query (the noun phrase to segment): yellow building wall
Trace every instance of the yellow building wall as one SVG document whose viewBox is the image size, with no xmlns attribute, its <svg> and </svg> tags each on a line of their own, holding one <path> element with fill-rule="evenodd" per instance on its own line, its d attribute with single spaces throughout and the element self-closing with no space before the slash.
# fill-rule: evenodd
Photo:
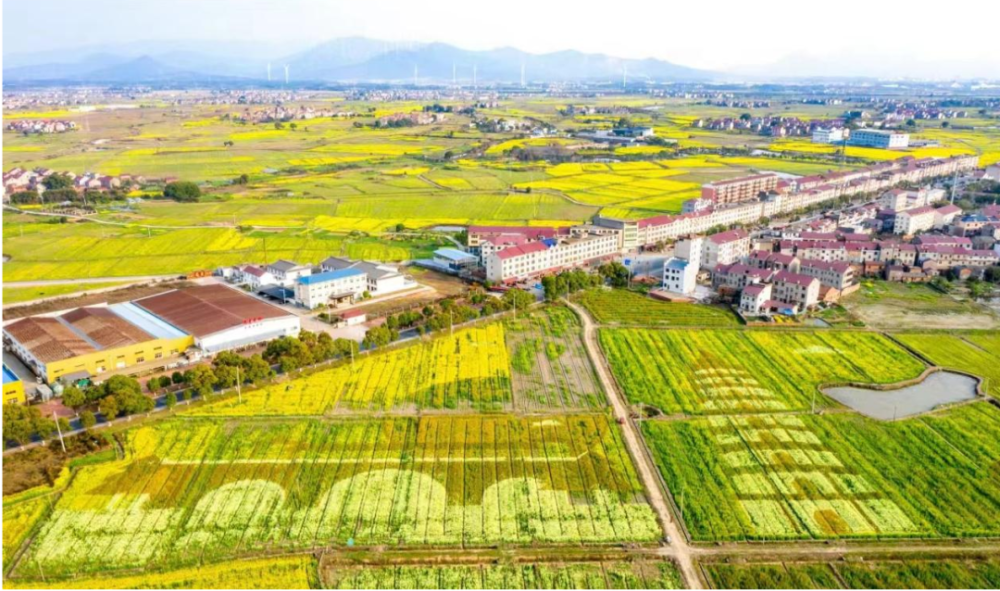
<svg viewBox="0 0 1000 591">
<path fill-rule="evenodd" d="M 81 371 L 86 371 L 96 378 L 108 372 L 170 357 L 183 352 L 194 344 L 194 338 L 188 335 L 174 339 L 157 339 L 123 347 L 108 349 L 46 364 L 47 377 L 50 384 L 63 376 Z"/>
<path fill-rule="evenodd" d="M 16 381 L 4 384 L 2 390 L 4 404 L 13 403 L 24 404 L 26 400 L 22 381 Z"/>
</svg>

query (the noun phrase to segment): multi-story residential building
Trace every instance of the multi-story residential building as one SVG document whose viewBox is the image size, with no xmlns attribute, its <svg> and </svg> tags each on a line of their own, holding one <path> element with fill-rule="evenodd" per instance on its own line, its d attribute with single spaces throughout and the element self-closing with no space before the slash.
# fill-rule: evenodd
<svg viewBox="0 0 1000 591">
<path fill-rule="evenodd" d="M 349 268 L 336 271 L 330 271 L 299 277 L 295 284 L 295 298 L 303 306 L 310 309 L 314 309 L 322 305 L 355 299 L 367 290 L 367 275 L 359 269 Z"/>
<path fill-rule="evenodd" d="M 903 235 L 912 235 L 920 232 L 929 230 L 933 228 L 937 214 L 935 209 L 931 206 L 926 206 L 896 213 L 894 224 L 893 233 Z"/>
<path fill-rule="evenodd" d="M 812 143 L 824 143 L 826 144 L 840 143 L 847 139 L 850 133 L 848 129 L 837 127 L 831 127 L 829 128 L 818 128 L 813 131 L 812 136 Z"/>
<path fill-rule="evenodd" d="M 702 186 L 702 199 L 710 200 L 718 205 L 755 200 L 762 193 L 767 193 L 778 188 L 780 177 L 772 173 L 766 173 L 711 183 Z"/>
<path fill-rule="evenodd" d="M 296 284 L 297 279 L 311 275 L 312 269 L 310 265 L 301 265 L 292 261 L 284 260 L 279 260 L 274 263 L 267 265 L 266 269 L 274 278 L 276 283 L 284 287 L 290 287 Z"/>
<path fill-rule="evenodd" d="M 887 149 L 906 148 L 909 144 L 909 134 L 890 130 L 859 129 L 851 132 L 848 142 L 852 145 Z"/>
<path fill-rule="evenodd" d="M 694 292 L 702 255 L 703 238 L 695 237 L 676 242 L 674 250 L 675 256 L 668 259 L 664 265 L 663 280 L 663 288 L 668 291 L 683 294 L 690 294 Z"/>
<path fill-rule="evenodd" d="M 850 263 L 844 262 L 830 262 L 803 260 L 800 267 L 799 274 L 817 278 L 822 286 L 829 287 L 841 290 L 854 285 L 854 270 Z"/>
<path fill-rule="evenodd" d="M 486 277 L 490 282 L 506 283 L 555 272 L 596 261 L 609 259 L 621 252 L 620 237 L 616 232 L 607 234 L 588 234 L 529 243 L 500 250 L 484 258 Z"/>
<path fill-rule="evenodd" d="M 415 287 L 416 283 L 412 278 L 399 272 L 398 268 L 390 265 L 365 261 L 357 261 L 340 257 L 330 257 L 321 262 L 321 270 L 325 272 L 336 271 L 346 269 L 358 269 L 366 275 L 366 290 L 372 297 L 378 297 Z"/>
<path fill-rule="evenodd" d="M 940 246 L 953 247 L 968 250 L 973 250 L 973 243 L 971 238 L 960 236 L 943 235 L 933 234 L 925 234 L 917 236 L 913 239 L 912 244 L 922 248 L 936 246 Z"/>
<path fill-rule="evenodd" d="M 719 265 L 712 272 L 712 286 L 718 290 L 741 290 L 750 285 L 769 281 L 774 274 L 772 270 L 755 268 L 741 263 L 727 265 Z"/>
<path fill-rule="evenodd" d="M 748 260 L 748 265 L 761 269 L 768 269 L 774 271 L 788 270 L 794 272 L 798 272 L 801 262 L 795 255 L 761 250 L 753 251 Z"/>
<path fill-rule="evenodd" d="M 924 246 L 918 248 L 917 259 L 921 264 L 931 262 L 935 268 L 944 269 L 955 267 L 988 267 L 1000 264 L 1000 257 L 995 250 L 978 250 L 949 246 Z"/>
<path fill-rule="evenodd" d="M 788 271 L 782 271 L 773 276 L 773 299 L 798 306 L 802 311 L 813 307 L 818 303 L 820 287 L 820 280 L 806 275 L 793 273 Z"/>
<path fill-rule="evenodd" d="M 233 274 L 234 282 L 248 285 L 252 291 L 256 291 L 264 287 L 277 284 L 277 282 L 273 275 L 268 271 L 256 265 L 246 265 L 239 267 Z"/>
<path fill-rule="evenodd" d="M 750 236 L 746 231 L 739 229 L 718 233 L 708 237 L 703 244 L 701 265 L 706 268 L 714 268 L 719 265 L 728 265 L 745 259 L 750 254 Z"/>
<path fill-rule="evenodd" d="M 750 285 L 743 289 L 740 295 L 739 309 L 742 314 L 749 316 L 760 316 L 767 312 L 767 304 L 772 298 L 772 284 L 755 284 Z"/>
</svg>

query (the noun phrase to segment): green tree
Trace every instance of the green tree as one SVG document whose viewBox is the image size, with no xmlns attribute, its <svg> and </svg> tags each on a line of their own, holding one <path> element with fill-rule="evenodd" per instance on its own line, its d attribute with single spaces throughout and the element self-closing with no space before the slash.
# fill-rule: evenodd
<svg viewBox="0 0 1000 591">
<path fill-rule="evenodd" d="M 186 373 L 186 381 L 189 385 L 192 391 L 204 397 L 211 394 L 216 381 L 216 377 L 214 372 L 210 366 L 206 365 L 197 365 Z"/>
<path fill-rule="evenodd" d="M 270 378 L 273 374 L 271 367 L 258 353 L 245 360 L 242 378 L 246 381 L 252 383 L 259 383 Z"/>
<path fill-rule="evenodd" d="M 41 414 L 38 407 L 14 404 L 4 404 L 2 414 L 3 432 L 4 438 L 22 445 L 29 442 L 32 435 L 46 431 L 45 423 L 51 425 L 51 421 L 47 421 Z"/>
<path fill-rule="evenodd" d="M 105 417 L 109 421 L 113 420 L 120 414 L 121 410 L 118 399 L 114 396 L 109 395 L 101 399 L 98 407 L 100 411 Z"/>
<path fill-rule="evenodd" d="M 58 417 L 57 421 L 59 429 L 63 435 L 69 433 L 73 430 L 69 420 L 64 417 Z"/>
<path fill-rule="evenodd" d="M 70 385 L 63 390 L 62 399 L 63 404 L 69 407 L 76 409 L 87 403 L 87 398 L 83 391 L 81 391 L 76 385 Z"/>
<path fill-rule="evenodd" d="M 45 178 L 42 183 L 46 190 L 72 189 L 73 185 L 73 180 L 69 175 L 63 174 L 52 174 Z"/>
<path fill-rule="evenodd" d="M 366 333 L 362 345 L 367 348 L 376 348 L 388 345 L 393 341 L 397 339 L 399 335 L 398 331 L 391 329 L 386 326 L 380 326 L 369 329 Z"/>
<path fill-rule="evenodd" d="M 173 392 L 168 392 L 165 397 L 165 404 L 168 409 L 171 409 L 176 406 L 177 402 L 177 395 Z"/>
<path fill-rule="evenodd" d="M 175 384 L 180 384 L 184 382 L 184 375 L 179 371 L 174 371 L 171 377 L 171 381 Z"/>
<path fill-rule="evenodd" d="M 96 425 L 96 417 L 92 411 L 87 410 L 80 413 L 80 422 L 83 429 L 89 430 Z"/>
<path fill-rule="evenodd" d="M 513 288 L 504 293 L 502 300 L 507 308 L 515 308 L 518 310 L 525 310 L 531 305 L 535 303 L 535 296 L 530 292 L 517 288 Z"/>
<path fill-rule="evenodd" d="M 164 197 L 180 202 L 197 202 L 201 196 L 201 190 L 197 184 L 189 181 L 177 181 L 166 184 L 163 193 Z"/>
</svg>

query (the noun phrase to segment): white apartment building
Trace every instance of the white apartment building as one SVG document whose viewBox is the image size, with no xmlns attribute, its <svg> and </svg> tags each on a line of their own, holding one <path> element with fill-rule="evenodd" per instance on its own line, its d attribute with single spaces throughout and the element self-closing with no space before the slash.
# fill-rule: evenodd
<svg viewBox="0 0 1000 591">
<path fill-rule="evenodd" d="M 843 142 L 849 136 L 849 131 L 843 128 L 834 127 L 830 128 L 818 128 L 812 132 L 812 143 L 826 143 L 826 144 Z"/>
<path fill-rule="evenodd" d="M 663 288 L 668 291 L 685 295 L 693 293 L 696 287 L 696 279 L 701 267 L 702 252 L 704 241 L 703 237 L 694 237 L 678 241 L 674 247 L 674 256 L 665 262 L 662 283 Z"/>
<path fill-rule="evenodd" d="M 772 285 L 768 283 L 766 284 L 755 284 L 745 287 L 740 294 L 739 308 L 742 313 L 749 316 L 761 316 L 766 310 L 766 305 L 768 301 L 772 299 Z"/>
<path fill-rule="evenodd" d="M 922 231 L 926 231 L 933 228 L 937 214 L 935 209 L 930 206 L 925 206 L 897 213 L 894 220 L 894 234 L 907 235 L 912 235 Z"/>
<path fill-rule="evenodd" d="M 701 266 L 712 269 L 719 265 L 729 265 L 740 261 L 749 256 L 751 245 L 750 236 L 746 231 L 738 229 L 719 233 L 708 237 L 703 244 Z"/>
<path fill-rule="evenodd" d="M 295 285 L 295 298 L 303 306 L 310 309 L 314 309 L 331 301 L 358 297 L 367 290 L 367 277 L 365 273 L 358 269 L 349 268 L 336 271 L 332 271 L 301 277 L 297 281 Z"/>
<path fill-rule="evenodd" d="M 890 130 L 859 129 L 850 133 L 849 143 L 852 145 L 887 149 L 906 148 L 909 144 L 909 134 Z"/>
<path fill-rule="evenodd" d="M 274 278 L 276 283 L 284 287 L 290 287 L 294 285 L 299 278 L 309 276 L 312 270 L 311 266 L 307 265 L 303 265 L 287 260 L 279 260 L 274 263 L 267 265 L 266 269 Z"/>
<path fill-rule="evenodd" d="M 489 281 L 497 283 L 507 283 L 566 269 L 620 254 L 621 250 L 619 244 L 620 237 L 616 232 L 602 235 L 585 235 L 561 239 L 553 244 L 542 242 L 533 242 L 519 246 L 511 247 L 498 251 L 484 258 L 486 277 Z"/>
<path fill-rule="evenodd" d="M 820 286 L 820 281 L 816 278 L 801 274 L 792 273 L 788 271 L 781 271 L 773 277 L 773 299 L 783 302 L 797 305 L 801 311 L 812 307 L 818 303 Z"/>
</svg>

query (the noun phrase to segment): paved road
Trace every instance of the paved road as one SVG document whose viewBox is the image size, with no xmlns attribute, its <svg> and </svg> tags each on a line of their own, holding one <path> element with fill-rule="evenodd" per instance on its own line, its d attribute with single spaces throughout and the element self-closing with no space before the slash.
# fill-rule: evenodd
<svg viewBox="0 0 1000 591">
<path fill-rule="evenodd" d="M 628 408 L 621 396 L 600 351 L 595 326 L 589 314 L 576 304 L 566 302 L 581 319 L 584 329 L 584 344 L 604 389 L 607 393 L 616 419 L 623 423 L 624 438 L 635 461 L 639 474 L 650 497 L 650 501 L 669 537 L 671 547 L 664 552 L 675 559 L 689 589 L 701 589 L 702 584 L 691 556 L 691 549 L 685 537 L 675 521 L 660 487 L 657 470 L 646 454 L 642 440 L 635 425 L 629 418 Z"/>
</svg>

